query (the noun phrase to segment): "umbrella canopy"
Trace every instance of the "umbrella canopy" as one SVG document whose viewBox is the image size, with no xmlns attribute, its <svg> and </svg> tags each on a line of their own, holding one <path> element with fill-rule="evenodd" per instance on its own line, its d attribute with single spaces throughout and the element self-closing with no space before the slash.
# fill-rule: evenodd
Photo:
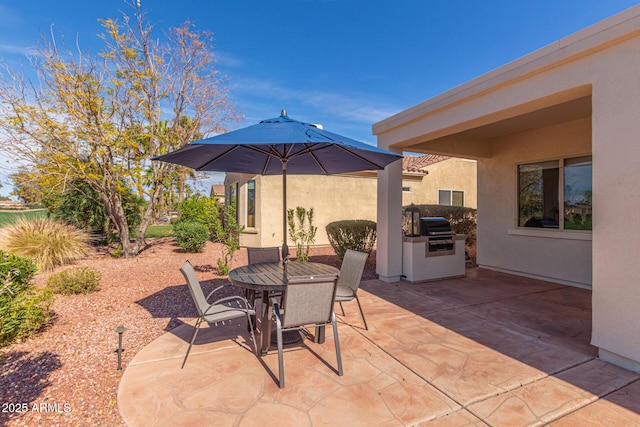
<svg viewBox="0 0 640 427">
<path fill-rule="evenodd" d="M 158 156 L 152 159 L 186 166 L 201 171 L 235 172 L 265 175 L 283 174 L 283 206 L 284 212 L 283 229 L 283 257 L 288 254 L 286 242 L 286 174 L 321 174 L 325 175 L 370 170 L 379 170 L 402 156 L 325 130 L 316 125 L 291 119 L 284 110 L 279 117 L 262 121 L 255 125 L 193 142 L 173 152 Z"/>
<path fill-rule="evenodd" d="M 290 119 L 283 110 L 281 117 L 265 120 L 255 125 L 193 142 L 173 152 L 154 158 L 156 160 L 179 164 L 200 171 L 210 171 L 252 173 L 264 175 L 281 174 L 283 161 L 289 173 L 300 174 L 336 174 L 357 171 L 383 169 L 386 165 L 402 156 L 322 129 L 315 125 Z"/>
</svg>

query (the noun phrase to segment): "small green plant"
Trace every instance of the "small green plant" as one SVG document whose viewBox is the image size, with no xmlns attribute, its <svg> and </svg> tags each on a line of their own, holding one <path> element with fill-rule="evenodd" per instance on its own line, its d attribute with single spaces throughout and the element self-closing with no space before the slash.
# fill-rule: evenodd
<svg viewBox="0 0 640 427">
<path fill-rule="evenodd" d="M 204 224 L 196 222 L 185 222 L 181 221 L 173 225 L 174 227 L 173 232 L 176 238 L 177 244 L 187 252 L 193 253 L 194 252 L 202 252 L 209 238 L 210 234 L 208 227 Z"/>
<path fill-rule="evenodd" d="M 223 208 L 221 212 L 221 222 L 215 233 L 217 242 L 222 243 L 223 247 L 223 258 L 217 259 L 218 271 L 220 275 L 225 276 L 229 273 L 235 254 L 240 248 L 239 236 L 244 228 L 237 223 L 236 216 L 236 208 L 234 203 Z"/>
<path fill-rule="evenodd" d="M 230 264 L 225 261 L 226 260 L 226 256 L 225 255 L 225 259 L 218 258 L 217 261 L 218 270 L 218 274 L 221 276 L 227 276 L 230 272 L 231 268 Z"/>
<path fill-rule="evenodd" d="M 355 250 L 360 252 L 371 253 L 376 240 L 377 235 L 376 222 L 368 220 L 344 220 L 329 223 L 326 228 L 329 241 L 339 259 L 342 261 L 347 249 Z"/>
<path fill-rule="evenodd" d="M 18 220 L 7 232 L 3 243 L 4 249 L 14 254 L 30 258 L 40 270 L 51 270 L 55 267 L 65 265 L 85 256 L 89 251 L 91 238 L 89 234 L 71 225 L 43 218 L 31 220 Z"/>
<path fill-rule="evenodd" d="M 7 345 L 18 339 L 23 338 L 38 330 L 51 321 L 51 292 L 46 289 L 38 289 L 29 283 L 36 271 L 34 263 L 28 258 L 0 251 L 0 347 Z"/>
<path fill-rule="evenodd" d="M 313 225 L 313 208 L 311 208 L 307 211 L 304 207 L 296 207 L 295 212 L 292 208 L 287 211 L 287 215 L 289 230 L 289 235 L 293 243 L 297 245 L 296 260 L 302 262 L 307 262 L 309 258 L 310 245 L 315 242 L 315 236 L 317 231 L 317 227 Z"/>
<path fill-rule="evenodd" d="M 54 293 L 67 295 L 76 294 L 86 294 L 98 290 L 101 278 L 101 274 L 93 268 L 87 267 L 80 267 L 72 269 L 66 270 L 50 276 L 47 281 L 47 288 Z"/>
</svg>

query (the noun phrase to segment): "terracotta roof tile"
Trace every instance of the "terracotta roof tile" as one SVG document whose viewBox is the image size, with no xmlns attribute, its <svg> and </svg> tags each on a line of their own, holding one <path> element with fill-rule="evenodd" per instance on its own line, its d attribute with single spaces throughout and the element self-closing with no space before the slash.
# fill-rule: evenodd
<svg viewBox="0 0 640 427">
<path fill-rule="evenodd" d="M 225 189 L 224 185 L 220 184 L 213 184 L 212 187 L 213 193 L 216 195 L 224 195 L 225 193 Z"/>
<path fill-rule="evenodd" d="M 404 156 L 403 161 L 403 170 L 409 172 L 427 172 L 423 169 L 428 166 L 448 159 L 449 157 L 438 155 L 423 155 L 421 156 Z"/>
</svg>

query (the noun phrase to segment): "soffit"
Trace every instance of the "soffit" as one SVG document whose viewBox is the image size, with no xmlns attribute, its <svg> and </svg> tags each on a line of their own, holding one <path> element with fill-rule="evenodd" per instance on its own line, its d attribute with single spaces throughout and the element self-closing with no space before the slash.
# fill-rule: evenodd
<svg viewBox="0 0 640 427">
<path fill-rule="evenodd" d="M 418 138 L 397 145 L 405 151 L 423 152 L 456 157 L 465 157 L 474 159 L 491 157 L 490 142 L 498 138 L 591 117 L 592 112 L 591 99 L 590 95 L 551 105 L 511 117 L 476 126 L 457 132 L 453 132 L 428 139 Z"/>
</svg>

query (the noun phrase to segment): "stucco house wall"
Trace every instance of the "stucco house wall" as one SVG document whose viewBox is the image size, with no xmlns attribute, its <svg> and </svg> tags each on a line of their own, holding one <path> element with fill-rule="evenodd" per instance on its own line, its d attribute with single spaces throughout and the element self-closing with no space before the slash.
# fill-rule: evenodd
<svg viewBox="0 0 640 427">
<path fill-rule="evenodd" d="M 491 144 L 492 157 L 478 161 L 479 174 L 482 178 L 478 184 L 478 197 L 479 201 L 478 220 L 477 263 L 483 267 L 521 274 L 573 285 L 590 288 L 592 283 L 591 264 L 591 232 L 577 231 L 563 231 L 525 228 L 517 227 L 518 216 L 517 165 L 522 164 L 591 154 L 591 119 L 584 119 L 558 125 L 537 129 L 495 139 Z"/>
<path fill-rule="evenodd" d="M 291 175 L 287 176 L 287 209 L 295 209 L 298 205 L 307 209 L 314 207 L 314 218 L 313 223 L 317 226 L 316 245 L 329 245 L 325 229 L 326 225 L 331 222 L 346 219 L 359 219 L 376 220 L 376 209 L 375 196 L 377 183 L 375 177 Z M 246 182 L 251 179 L 256 179 L 256 229 L 246 228 L 241 237 L 241 246 L 258 247 L 280 246 L 282 242 L 283 218 L 283 204 L 282 177 L 277 175 L 273 176 L 257 176 L 241 174 L 228 174 L 224 183 L 227 187 L 234 182 L 238 182 L 240 195 L 239 212 L 240 224 L 245 225 L 246 205 Z"/>
<path fill-rule="evenodd" d="M 592 344 L 598 347 L 601 358 L 640 372 L 640 244 L 640 185 L 640 119 L 640 6 L 636 6 L 378 123 L 373 126 L 380 147 L 400 152 L 409 151 L 478 159 L 478 260 L 481 265 L 500 268 L 516 274 L 531 274 L 552 280 L 592 286 L 593 304 Z M 580 153 L 589 154 L 589 133 L 592 159 L 593 227 L 591 238 L 572 238 L 567 231 L 527 230 L 516 226 L 515 179 L 517 163 Z M 381 279 L 392 281 L 401 273 L 397 253 L 402 244 L 397 232 L 399 220 L 396 207 L 400 203 L 395 193 L 401 184 L 397 168 L 388 168 L 380 177 L 378 189 L 378 238 L 377 267 Z"/>
<path fill-rule="evenodd" d="M 425 176 L 419 176 L 416 182 L 405 177 L 403 180 L 403 187 L 411 187 L 411 191 L 403 191 L 402 196 L 402 201 L 403 205 L 413 204 L 439 204 L 438 195 L 439 190 L 445 190 L 462 191 L 464 194 L 464 207 L 477 208 L 477 161 L 470 159 L 450 158 L 443 161 L 431 164 L 424 168 L 428 174 Z"/>
<path fill-rule="evenodd" d="M 329 245 L 325 226 L 331 222 L 348 219 L 363 219 L 377 221 L 377 175 L 374 171 L 355 174 L 333 176 L 313 175 L 287 175 L 287 209 L 295 209 L 298 205 L 307 209 L 314 207 L 314 223 L 318 228 L 315 245 Z M 240 225 L 245 225 L 245 229 L 241 236 L 241 246 L 256 247 L 281 246 L 282 242 L 282 193 L 283 180 L 281 175 L 268 176 L 228 173 L 225 179 L 225 186 L 227 190 L 232 183 L 238 183 L 239 203 L 238 217 Z M 476 208 L 476 197 L 477 168 L 476 161 L 452 158 L 428 165 L 422 172 L 407 172 L 403 174 L 402 186 L 412 191 L 402 191 L 403 204 L 438 204 L 438 189 L 449 189 L 465 191 L 465 206 Z M 252 179 L 256 180 L 256 228 L 246 228 L 247 182 Z"/>
</svg>

